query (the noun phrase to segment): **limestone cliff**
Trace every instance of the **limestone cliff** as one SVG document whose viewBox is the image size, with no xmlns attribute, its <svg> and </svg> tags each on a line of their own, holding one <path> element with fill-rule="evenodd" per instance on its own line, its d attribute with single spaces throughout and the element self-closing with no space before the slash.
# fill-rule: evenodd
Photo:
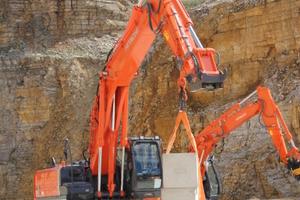
<svg viewBox="0 0 300 200">
<path fill-rule="evenodd" d="M 12 1 L 1 1 L 0 6 L 0 56 L 0 180 L 0 199 L 33 199 L 33 177 L 34 171 L 50 166 L 49 158 L 54 156 L 57 162 L 61 162 L 63 155 L 63 138 L 70 137 L 74 161 L 80 158 L 83 149 L 88 147 L 90 109 L 93 104 L 100 70 L 103 66 L 108 52 L 116 40 L 122 33 L 125 28 L 130 15 L 132 4 L 126 1 L 45 1 L 27 1 L 16 0 Z"/>
<path fill-rule="evenodd" d="M 0 2 L 0 135 L 0 199 L 31 199 L 33 194 L 32 184 L 34 171 L 50 166 L 50 157 L 54 156 L 59 163 L 63 158 L 63 138 L 69 137 L 74 160 L 81 158 L 81 151 L 88 147 L 90 110 L 93 104 L 99 73 L 104 64 L 108 52 L 116 40 L 122 33 L 130 16 L 132 5 L 128 0 L 116 1 L 84 1 L 66 0 L 32 1 L 9 0 Z M 259 85 L 269 87 L 275 100 L 283 114 L 287 124 L 294 137 L 296 145 L 300 147 L 300 85 L 300 0 L 242 0 L 230 1 L 212 0 L 189 11 L 194 22 L 196 31 L 204 46 L 214 47 L 221 55 L 221 69 L 228 68 L 229 74 L 224 90 L 212 92 L 189 93 L 188 108 L 192 131 L 196 134 L 210 122 L 235 103 L 250 93 Z M 217 145 L 214 152 L 223 184 L 223 199 L 275 198 L 300 196 L 300 185 L 289 175 L 288 171 L 275 163 L 276 151 L 265 128 L 258 123 L 258 119 L 254 118 L 239 128 Z M 178 96 L 176 81 L 179 75 L 171 52 L 159 36 L 140 69 L 140 77 L 134 80 L 130 92 L 129 135 L 160 135 L 165 145 L 174 125 L 177 112 L 177 100 Z M 182 127 L 175 144 L 174 152 L 186 151 L 188 140 Z"/>
</svg>

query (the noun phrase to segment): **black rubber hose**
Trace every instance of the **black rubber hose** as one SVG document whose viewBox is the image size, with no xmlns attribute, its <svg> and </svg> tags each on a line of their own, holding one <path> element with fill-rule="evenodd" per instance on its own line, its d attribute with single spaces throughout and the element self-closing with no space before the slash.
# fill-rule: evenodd
<svg viewBox="0 0 300 200">
<path fill-rule="evenodd" d="M 218 61 L 216 65 L 217 69 L 219 67 L 220 61 L 220 53 L 216 52 L 216 53 L 218 57 Z"/>
<path fill-rule="evenodd" d="M 217 137 L 221 137 L 224 136 L 225 133 L 224 128 L 223 128 L 221 123 L 220 122 L 220 127 L 222 130 L 222 134 L 221 135 L 217 134 Z"/>
<path fill-rule="evenodd" d="M 107 63 L 109 58 L 111 55 L 113 51 L 113 47 L 109 52 L 107 56 L 105 64 Z M 98 82 L 96 93 L 96 97 L 98 95 L 99 89 L 99 84 Z M 106 67 L 106 65 L 105 65 L 103 70 L 101 71 L 105 71 Z"/>
<path fill-rule="evenodd" d="M 258 99 L 258 102 L 259 100 L 262 104 L 262 109 L 259 115 L 259 122 L 261 126 L 266 127 L 265 125 L 261 123 L 261 116 L 263 112 L 264 108 L 264 101 L 262 99 Z"/>
<path fill-rule="evenodd" d="M 198 60 L 195 54 L 193 54 L 195 53 L 190 51 L 186 53 L 184 57 L 185 57 L 185 59 L 190 55 L 192 58 L 194 62 L 195 67 L 198 74 L 200 72 L 200 68 Z"/>
<path fill-rule="evenodd" d="M 163 27 L 162 23 L 164 19 L 164 15 L 162 18 L 157 28 L 154 30 L 152 25 L 151 16 L 151 8 L 152 10 L 151 5 L 150 3 L 147 3 L 148 13 L 149 26 L 151 30 L 154 34 L 156 34 L 161 31 L 161 30 Z"/>
<path fill-rule="evenodd" d="M 107 63 L 109 58 L 111 55 L 113 51 L 113 47 L 109 52 L 107 56 L 107 58 L 105 63 Z M 104 71 L 106 67 L 105 65 L 103 72 Z"/>
<path fill-rule="evenodd" d="M 99 81 L 98 83 L 96 92 L 96 96 L 98 96 L 99 90 Z"/>
<path fill-rule="evenodd" d="M 161 5 L 161 0 L 159 2 L 159 4 L 158 8 L 156 12 L 155 13 L 150 5 L 150 8 L 151 12 L 153 15 L 157 15 L 160 9 Z"/>
<path fill-rule="evenodd" d="M 85 148 L 82 152 L 83 157 L 86 162 L 88 162 L 87 158 L 85 156 L 84 152 L 88 152 L 87 151 Z"/>
<path fill-rule="evenodd" d="M 262 109 L 259 115 L 259 122 L 261 125 L 262 126 L 268 128 L 273 127 L 271 126 L 267 126 L 263 124 L 262 124 L 261 120 L 261 116 L 262 114 L 266 115 L 263 113 L 265 105 L 263 99 L 258 99 L 258 102 L 259 100 L 262 104 Z"/>
<path fill-rule="evenodd" d="M 109 58 L 111 55 L 114 49 L 112 48 L 109 52 L 106 59 L 105 65 L 102 71 L 105 71 L 106 67 L 106 63 L 108 62 Z"/>
</svg>

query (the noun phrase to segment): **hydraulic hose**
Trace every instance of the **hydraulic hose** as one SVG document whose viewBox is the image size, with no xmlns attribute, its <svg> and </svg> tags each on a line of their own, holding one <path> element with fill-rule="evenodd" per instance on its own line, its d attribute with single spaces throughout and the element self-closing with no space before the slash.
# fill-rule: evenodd
<svg viewBox="0 0 300 200">
<path fill-rule="evenodd" d="M 217 69 L 219 67 L 220 61 L 220 54 L 221 53 L 217 52 L 216 53 L 218 57 L 218 61 L 216 65 Z"/>
<path fill-rule="evenodd" d="M 261 118 L 262 113 L 263 114 L 267 117 L 269 117 L 265 115 L 263 111 L 264 111 L 265 104 L 264 103 L 263 99 L 258 99 L 258 102 L 259 100 L 262 104 L 262 109 L 259 115 L 259 121 L 260 125 L 267 128 L 271 127 L 273 126 L 267 126 L 263 124 L 262 125 Z"/>
<path fill-rule="evenodd" d="M 201 72 L 200 69 L 199 63 L 197 58 L 195 54 L 193 53 L 195 52 L 190 51 L 186 53 L 184 57 L 185 59 L 190 55 L 192 57 L 195 67 L 197 74 Z"/>
<path fill-rule="evenodd" d="M 158 8 L 156 12 L 155 13 L 150 5 L 150 8 L 151 12 L 153 15 L 157 15 L 160 9 L 161 5 L 161 0 L 159 2 L 159 4 Z"/>
<path fill-rule="evenodd" d="M 163 27 L 162 23 L 164 19 L 164 15 L 162 18 L 157 28 L 154 31 L 151 19 L 151 14 L 152 12 L 155 16 L 159 11 L 160 7 L 160 3 L 159 6 L 159 7 L 157 11 L 153 13 L 152 8 L 150 3 L 145 4 L 147 5 L 148 10 L 148 14 L 149 26 L 151 30 L 154 34 L 156 34 L 161 31 L 161 30 Z"/>
<path fill-rule="evenodd" d="M 109 52 L 107 56 L 105 64 L 106 63 L 107 63 L 109 58 L 111 55 L 114 49 L 113 47 Z M 99 89 L 99 84 L 98 82 L 96 93 L 96 97 L 98 95 Z M 105 71 L 106 67 L 106 65 L 105 65 L 103 70 L 101 71 Z M 101 77 L 100 76 L 100 78 L 101 78 Z"/>
</svg>

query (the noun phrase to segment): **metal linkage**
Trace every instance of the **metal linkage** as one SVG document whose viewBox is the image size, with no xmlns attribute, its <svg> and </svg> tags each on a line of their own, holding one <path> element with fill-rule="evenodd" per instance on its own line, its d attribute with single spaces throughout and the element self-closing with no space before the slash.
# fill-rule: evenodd
<svg viewBox="0 0 300 200">
<path fill-rule="evenodd" d="M 184 87 L 180 87 L 179 100 L 178 107 L 178 111 L 182 110 L 187 111 L 187 107 L 186 98 L 187 100 L 186 95 L 186 91 L 182 88 Z"/>
</svg>

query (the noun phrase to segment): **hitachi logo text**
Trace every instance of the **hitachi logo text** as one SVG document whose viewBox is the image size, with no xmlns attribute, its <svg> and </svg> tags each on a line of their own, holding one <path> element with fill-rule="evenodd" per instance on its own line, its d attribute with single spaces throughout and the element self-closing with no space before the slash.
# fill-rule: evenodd
<svg viewBox="0 0 300 200">
<path fill-rule="evenodd" d="M 132 43 L 136 37 L 138 33 L 138 28 L 137 28 L 127 43 L 125 47 L 126 52 L 127 51 L 129 47 Z"/>
</svg>

